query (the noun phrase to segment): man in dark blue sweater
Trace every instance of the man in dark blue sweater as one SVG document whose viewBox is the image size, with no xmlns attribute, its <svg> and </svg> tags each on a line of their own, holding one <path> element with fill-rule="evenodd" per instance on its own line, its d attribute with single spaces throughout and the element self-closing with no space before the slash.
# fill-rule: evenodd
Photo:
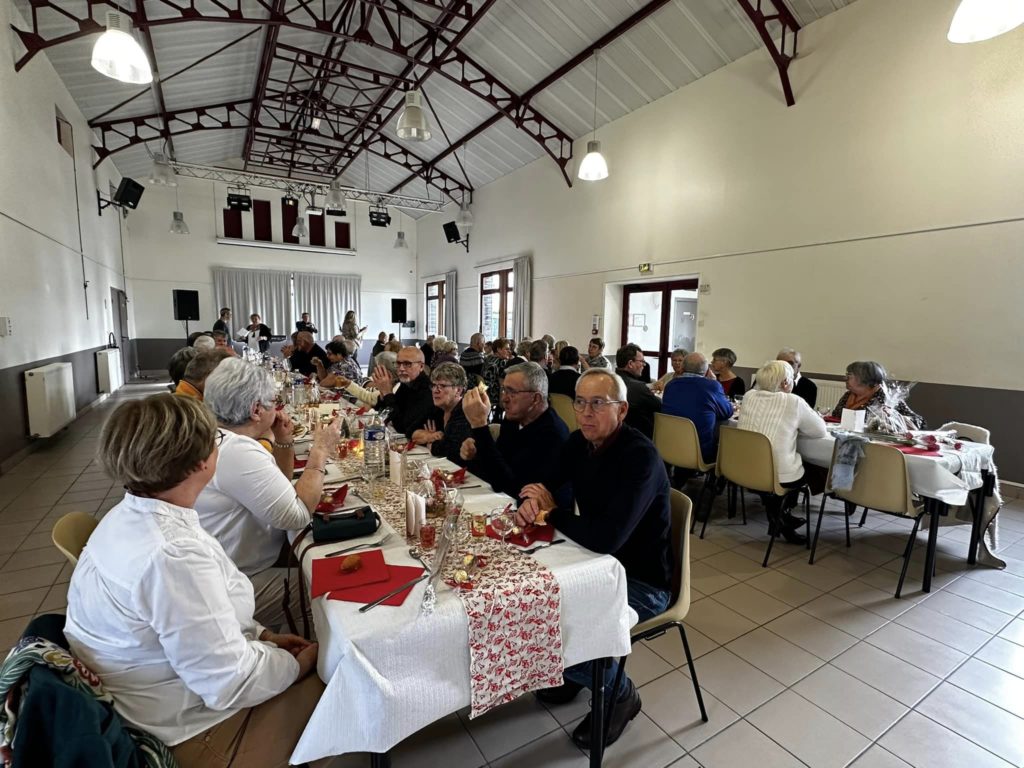
<svg viewBox="0 0 1024 768">
<path fill-rule="evenodd" d="M 664 611 L 670 602 L 673 564 L 670 535 L 671 527 L 669 482 L 663 463 L 651 441 L 624 422 L 629 407 L 626 386 L 620 376 L 596 367 L 585 372 L 578 381 L 574 403 L 579 430 L 571 434 L 545 483 L 527 485 L 520 494 L 527 499 L 517 513 L 520 524 L 534 523 L 539 516 L 581 545 L 597 553 L 612 554 L 625 568 L 629 603 L 643 621 Z M 608 729 L 606 745 L 614 742 L 641 709 L 641 699 L 633 683 L 626 676 L 619 691 L 611 691 L 617 665 L 612 664 L 605 677 L 606 694 L 618 698 Z M 537 693 L 539 698 L 552 703 L 569 701 L 591 683 L 592 665 L 588 662 L 565 669 L 565 685 Z M 552 493 L 569 481 L 579 513 L 558 503 Z M 591 741 L 589 716 L 574 730 L 573 741 L 582 748 L 589 749 Z"/>
<path fill-rule="evenodd" d="M 497 441 L 492 438 L 487 421 L 491 406 L 486 394 L 477 389 L 470 389 L 462 399 L 463 411 L 472 428 L 471 437 L 464 441 L 461 448 L 461 458 L 466 461 L 471 472 L 489 483 L 497 491 L 517 498 L 523 486 L 545 480 L 569 435 L 568 427 L 548 405 L 548 377 L 540 365 L 529 362 L 508 367 L 501 389 L 501 404 L 505 415 Z M 571 489 L 566 485 L 554 495 L 560 504 L 571 506 Z"/>
<path fill-rule="evenodd" d="M 722 390 L 721 385 L 710 371 L 708 362 L 702 354 L 694 352 L 687 355 L 683 361 L 683 376 L 670 381 L 664 390 L 663 413 L 686 418 L 693 422 L 699 438 L 703 460 L 708 464 L 716 461 L 719 423 L 732 417 L 734 407 Z"/>
</svg>

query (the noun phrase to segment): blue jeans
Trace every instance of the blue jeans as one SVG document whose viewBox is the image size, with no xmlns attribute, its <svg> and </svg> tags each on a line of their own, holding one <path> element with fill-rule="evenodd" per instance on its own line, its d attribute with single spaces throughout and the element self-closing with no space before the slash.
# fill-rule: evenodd
<svg viewBox="0 0 1024 768">
<path fill-rule="evenodd" d="M 627 577 L 627 599 L 629 606 L 637 612 L 640 623 L 667 610 L 671 597 L 669 591 L 657 588 L 643 582 Z M 564 670 L 564 679 L 587 688 L 592 687 L 593 661 L 587 661 Z M 618 662 L 614 661 L 606 667 L 604 684 L 605 700 L 608 701 L 618 668 Z M 629 678 L 624 674 L 618 694 L 629 689 Z"/>
</svg>

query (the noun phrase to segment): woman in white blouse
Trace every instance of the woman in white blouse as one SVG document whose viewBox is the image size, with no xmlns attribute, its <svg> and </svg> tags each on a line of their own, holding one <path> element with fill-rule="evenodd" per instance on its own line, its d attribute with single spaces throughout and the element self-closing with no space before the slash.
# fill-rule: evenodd
<svg viewBox="0 0 1024 768">
<path fill-rule="evenodd" d="M 756 389 L 746 393 L 739 411 L 738 428 L 759 432 L 767 436 L 771 442 L 776 472 L 781 486 L 796 489 L 810 483 L 812 492 L 821 492 L 824 484 L 824 473 L 814 466 L 806 470 L 797 449 L 797 436 L 820 438 L 828 436 L 823 419 L 800 397 L 792 394 L 794 371 L 788 362 L 776 360 L 765 364 L 756 374 Z M 804 543 L 804 538 L 795 531 L 806 521 L 789 515 L 788 510 L 797 504 L 798 494 L 796 490 L 786 496 L 782 506 L 782 535 L 792 543 Z"/>
<path fill-rule="evenodd" d="M 295 458 L 293 425 L 285 411 L 275 409 L 273 379 L 266 370 L 236 358 L 224 360 L 206 380 L 203 400 L 225 432 L 216 473 L 194 503 L 202 527 L 219 541 L 229 557 L 252 582 L 256 597 L 256 618 L 267 626 L 278 627 L 285 622 L 283 602 L 285 592 L 287 531 L 300 531 L 311 521 L 311 514 L 322 497 L 326 461 L 335 453 L 340 434 L 338 422 L 316 427 L 304 471 L 293 487 L 291 482 Z M 269 431 L 273 433 L 272 455 L 257 440 Z M 298 612 L 298 590 L 291 590 L 293 616 Z"/>
<path fill-rule="evenodd" d="M 91 535 L 71 578 L 65 632 L 74 653 L 101 678 L 122 718 L 168 743 L 182 768 L 211 765 L 256 768 L 284 766 L 324 688 L 314 674 L 319 646 L 292 635 L 276 635 L 255 621 L 252 584 L 228 558 L 219 544 L 201 528 L 192 505 L 217 468 L 220 433 L 212 416 L 197 400 L 165 394 L 121 404 L 104 424 L 98 454 L 107 473 L 128 490 L 123 501 L 108 512 Z"/>
</svg>

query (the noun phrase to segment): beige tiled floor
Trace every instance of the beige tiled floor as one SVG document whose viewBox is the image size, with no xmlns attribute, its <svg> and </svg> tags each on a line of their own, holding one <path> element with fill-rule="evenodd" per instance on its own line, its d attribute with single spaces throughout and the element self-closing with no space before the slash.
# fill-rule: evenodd
<svg viewBox="0 0 1024 768">
<path fill-rule="evenodd" d="M 968 567 L 964 561 L 968 530 L 959 526 L 941 529 L 936 587 L 929 596 L 919 592 L 924 540 L 920 537 L 902 600 L 893 599 L 908 523 L 874 513 L 846 550 L 839 516 L 827 517 L 817 563 L 809 567 L 804 549 L 780 543 L 767 570 L 759 567 L 765 544 L 763 514 L 751 496 L 746 527 L 725 520 L 719 508 L 704 541 L 692 537 L 693 598 L 688 633 L 711 722 L 701 724 L 678 636 L 666 635 L 636 648 L 627 665 L 640 688 L 644 710 L 606 755 L 606 766 L 726 768 L 792 766 L 879 768 L 1024 765 L 1024 575 L 1024 505 L 1012 502 L 1000 514 L 1000 554 L 1010 563 L 1005 571 Z M 93 462 L 101 421 L 117 401 L 161 390 L 133 386 L 89 413 L 0 478 L 0 650 L 12 645 L 33 615 L 64 609 L 71 570 L 50 542 L 50 528 L 61 515 L 77 508 L 101 516 L 120 499 L 120 492 Z M 567 736 L 589 708 L 584 694 L 573 704 L 547 708 L 528 696 L 471 722 L 465 712 L 454 713 L 415 735 L 392 752 L 395 767 L 444 765 L 448 768 L 586 766 L 586 757 Z M 365 755 L 334 760 L 334 766 L 367 765 Z"/>
</svg>

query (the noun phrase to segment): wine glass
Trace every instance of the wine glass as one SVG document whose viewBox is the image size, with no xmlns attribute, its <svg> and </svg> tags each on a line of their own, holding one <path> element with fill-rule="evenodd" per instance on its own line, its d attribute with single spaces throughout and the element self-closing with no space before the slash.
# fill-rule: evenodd
<svg viewBox="0 0 1024 768">
<path fill-rule="evenodd" d="M 507 539 L 512 532 L 515 525 L 513 514 L 503 508 L 493 510 L 490 524 L 493 531 L 498 534 L 503 545 L 507 547 L 509 546 Z"/>
</svg>

